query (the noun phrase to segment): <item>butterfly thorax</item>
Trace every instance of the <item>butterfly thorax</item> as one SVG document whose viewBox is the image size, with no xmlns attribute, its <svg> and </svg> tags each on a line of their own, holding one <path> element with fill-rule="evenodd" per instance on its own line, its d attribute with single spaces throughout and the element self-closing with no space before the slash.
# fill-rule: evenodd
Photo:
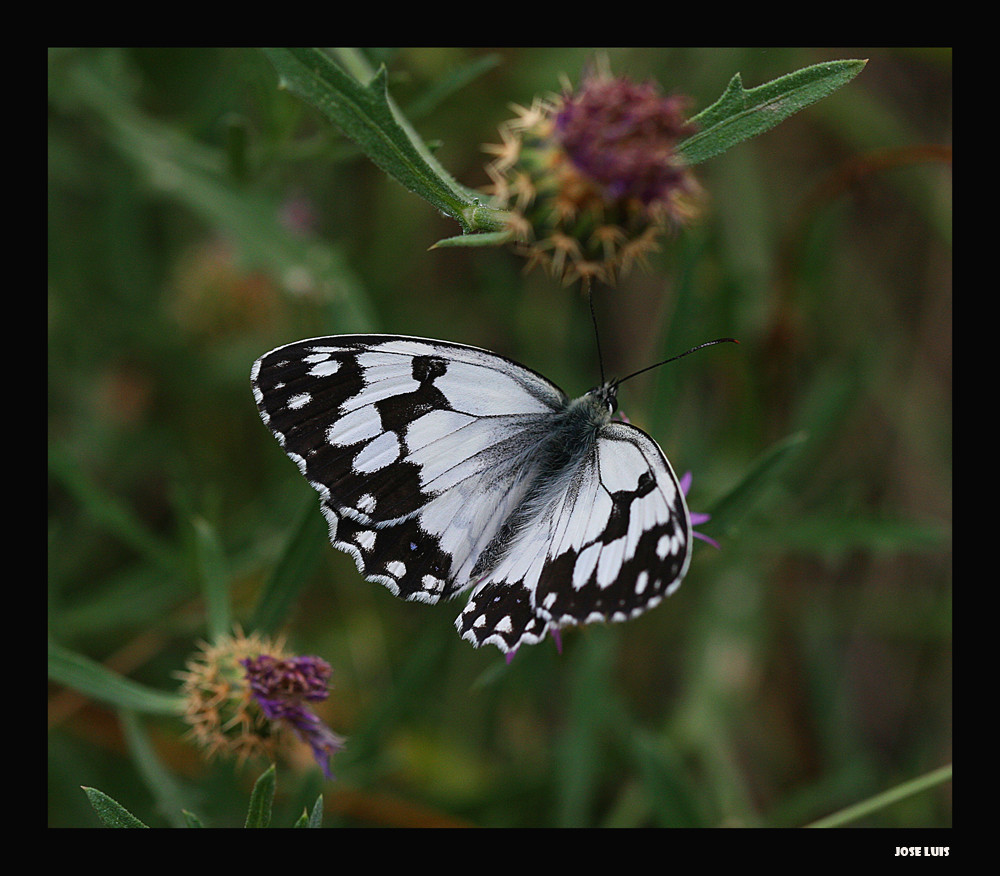
<svg viewBox="0 0 1000 876">
<path fill-rule="evenodd" d="M 600 430 L 609 423 L 617 408 L 616 384 L 606 383 L 569 402 L 564 410 L 554 415 L 550 427 L 548 438 L 538 450 L 535 459 L 541 462 L 537 467 L 539 471 L 532 493 L 547 492 L 548 483 L 576 470 L 584 456 L 592 450 Z"/>
<path fill-rule="evenodd" d="M 535 475 L 522 499 L 480 556 L 473 571 L 473 578 L 489 571 L 514 542 L 519 532 L 530 523 L 549 516 L 550 506 L 563 494 L 586 456 L 593 452 L 600 431 L 610 420 L 617 407 L 616 396 L 616 385 L 609 383 L 592 390 L 580 397 L 568 402 L 564 410 L 552 415 L 547 437 L 535 450 L 529 463 Z"/>
</svg>

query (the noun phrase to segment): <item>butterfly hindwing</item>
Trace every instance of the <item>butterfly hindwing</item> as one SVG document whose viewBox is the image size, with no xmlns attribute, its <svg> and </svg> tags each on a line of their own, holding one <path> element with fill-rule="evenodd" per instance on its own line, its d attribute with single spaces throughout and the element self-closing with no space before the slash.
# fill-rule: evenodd
<svg viewBox="0 0 1000 876">
<path fill-rule="evenodd" d="M 639 428 L 611 420 L 617 384 L 607 384 L 574 401 L 538 373 L 487 351 L 443 341 L 384 335 L 348 335 L 300 341 L 271 351 L 255 362 L 251 377 L 260 415 L 319 495 L 334 546 L 351 554 L 363 575 L 404 598 L 435 603 L 472 587 L 472 595 L 456 623 L 461 635 L 477 646 L 489 642 L 506 651 L 541 640 L 550 629 L 600 620 L 627 620 L 654 606 L 677 587 L 690 561 L 690 521 L 682 490 L 659 446 Z"/>
<path fill-rule="evenodd" d="M 626 621 L 657 605 L 679 585 L 690 560 L 690 522 L 681 487 L 657 444 L 642 431 L 625 423 L 609 423 L 599 431 L 597 438 L 565 487 L 552 497 L 550 511 L 539 516 L 545 523 L 525 530 L 516 538 L 505 560 L 477 585 L 457 623 L 460 634 L 478 646 L 490 642 L 509 652 L 519 644 L 538 642 L 549 629 L 595 621 Z"/>
</svg>

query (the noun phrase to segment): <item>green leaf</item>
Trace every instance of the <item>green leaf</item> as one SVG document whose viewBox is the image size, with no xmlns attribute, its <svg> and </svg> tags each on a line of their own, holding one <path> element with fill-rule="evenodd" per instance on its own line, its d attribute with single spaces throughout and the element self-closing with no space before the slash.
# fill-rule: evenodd
<svg viewBox="0 0 1000 876">
<path fill-rule="evenodd" d="M 904 783 L 888 791 L 883 792 L 867 800 L 825 817 L 807 826 L 812 828 L 835 827 L 843 826 L 887 807 L 901 800 L 951 780 L 953 773 L 953 765 L 949 764 L 917 778 Z"/>
<path fill-rule="evenodd" d="M 509 230 L 486 232 L 475 234 L 460 235 L 442 239 L 433 244 L 430 249 L 453 247 L 499 246 L 505 244 L 513 238 L 513 232 Z"/>
<path fill-rule="evenodd" d="M 858 548 L 885 552 L 939 550 L 950 539 L 947 525 L 901 520 L 884 520 L 861 516 L 823 516 L 801 518 L 783 523 L 780 532 L 775 534 L 778 541 L 789 548 L 839 551 Z"/>
<path fill-rule="evenodd" d="M 567 727 L 555 741 L 553 753 L 555 768 L 558 772 L 559 799 L 555 801 L 557 820 L 563 826 L 574 826 L 586 823 L 599 795 L 601 776 L 602 738 L 615 714 L 615 695 L 611 675 L 618 638 L 613 631 L 604 629 L 595 631 L 579 644 L 569 682 L 568 713 Z"/>
<path fill-rule="evenodd" d="M 186 787 L 178 781 L 175 775 L 162 761 L 146 730 L 144 724 L 136 713 L 126 710 L 119 710 L 119 717 L 130 755 L 130 759 L 138 771 L 145 785 L 152 794 L 156 803 L 156 811 L 162 814 L 173 827 L 184 827 L 187 821 L 183 813 L 185 803 L 189 804 L 192 802 Z"/>
<path fill-rule="evenodd" d="M 50 641 L 48 645 L 48 677 L 91 697 L 122 709 L 151 714 L 177 715 L 183 713 L 184 707 L 182 698 L 155 690 L 130 680 L 108 669 L 99 663 Z"/>
<path fill-rule="evenodd" d="M 99 526 L 131 547 L 160 569 L 166 571 L 175 571 L 178 565 L 177 558 L 172 549 L 146 527 L 132 510 L 90 479 L 69 455 L 57 448 L 51 448 L 48 459 L 49 473 L 59 481 L 72 495 L 87 515 Z"/>
<path fill-rule="evenodd" d="M 298 818 L 293 826 L 296 828 L 322 828 L 323 800 L 322 795 L 320 795 L 314 805 L 311 811 L 303 810 L 302 815 Z"/>
<path fill-rule="evenodd" d="M 502 223 L 490 214 L 498 212 L 483 208 L 474 192 L 462 186 L 443 168 L 392 101 L 387 90 L 387 72 L 382 66 L 367 84 L 363 84 L 343 70 L 319 48 L 264 48 L 265 52 L 279 73 L 281 85 L 313 106 L 337 126 L 365 152 L 382 170 L 444 214 L 458 221 L 465 233 L 498 230 Z"/>
<path fill-rule="evenodd" d="M 198 575 L 206 605 L 208 633 L 211 641 L 231 632 L 232 622 L 229 598 L 229 577 L 225 555 L 214 529 L 204 518 L 196 517 L 193 522 Z"/>
<path fill-rule="evenodd" d="M 679 144 L 677 148 L 688 164 L 694 165 L 720 154 L 735 145 L 765 132 L 800 110 L 828 95 L 854 78 L 866 66 L 867 60 L 840 60 L 809 66 L 749 90 L 744 89 L 739 72 L 733 77 L 722 96 L 714 103 L 690 120 L 699 126 L 699 132 Z"/>
<path fill-rule="evenodd" d="M 367 296 L 339 248 L 319 239 L 293 234 L 280 223 L 280 203 L 268 193 L 238 184 L 225 169 L 228 162 L 221 151 L 210 149 L 141 113 L 128 97 L 90 68 L 82 65 L 71 76 L 75 96 L 86 103 L 109 127 L 109 141 L 144 172 L 160 192 L 189 208 L 223 231 L 237 243 L 245 262 L 265 268 L 292 291 L 316 290 L 344 312 L 339 318 L 348 330 L 369 332 L 375 322 Z"/>
<path fill-rule="evenodd" d="M 327 526 L 324 518 L 318 511 L 314 493 L 310 493 L 308 501 L 304 503 L 296 526 L 264 589 L 249 621 L 249 630 L 272 634 L 285 620 L 289 611 L 312 568 L 318 560 L 326 543 Z"/>
<path fill-rule="evenodd" d="M 275 790 L 276 778 L 276 770 L 273 764 L 257 780 L 252 793 L 245 825 L 246 828 L 266 828 L 270 825 L 272 807 Z"/>
<path fill-rule="evenodd" d="M 147 826 L 109 796 L 98 790 L 90 787 L 81 786 L 96 813 L 106 826 L 113 828 L 147 828 Z"/>
<path fill-rule="evenodd" d="M 482 75 L 500 64 L 502 59 L 500 54 L 489 54 L 472 60 L 459 66 L 443 76 L 422 95 L 406 107 L 407 118 L 413 119 L 426 116 L 451 96 Z"/>
<path fill-rule="evenodd" d="M 204 828 L 204 825 L 198 816 L 187 810 L 183 810 L 182 812 L 187 828 Z"/>
<path fill-rule="evenodd" d="M 724 531 L 733 525 L 735 521 L 746 515 L 751 506 L 757 502 L 762 494 L 779 476 L 790 460 L 801 450 L 807 439 L 806 435 L 799 432 L 777 442 L 761 454 L 744 476 L 742 480 L 708 509 L 711 516 L 709 523 L 701 525 L 699 529 L 709 532 Z"/>
<path fill-rule="evenodd" d="M 311 828 L 322 828 L 323 804 L 323 799 L 322 795 L 319 795 L 310 813 L 308 827 Z"/>
</svg>

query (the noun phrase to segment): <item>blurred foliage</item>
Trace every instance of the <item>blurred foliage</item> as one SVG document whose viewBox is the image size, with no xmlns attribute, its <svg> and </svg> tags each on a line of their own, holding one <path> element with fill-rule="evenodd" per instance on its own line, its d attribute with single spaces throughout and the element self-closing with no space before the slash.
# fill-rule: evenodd
<svg viewBox="0 0 1000 876">
<path fill-rule="evenodd" d="M 508 668 L 497 649 L 472 650 L 453 630 L 459 606 L 405 604 L 359 576 L 350 558 L 324 545 L 316 497 L 259 421 L 248 382 L 250 363 L 265 350 L 303 337 L 368 330 L 450 339 L 495 350 L 542 372 L 576 396 L 600 380 L 586 301 L 498 249 L 427 249 L 460 229 L 386 176 L 313 110 L 277 86 L 276 70 L 258 49 L 53 49 L 49 51 L 48 198 L 49 636 L 147 687 L 173 693 L 187 653 L 230 609 L 202 601 L 204 567 L 227 580 L 235 620 L 277 623 L 258 601 L 277 576 L 294 577 L 301 589 L 282 627 L 297 652 L 321 654 L 335 669 L 323 719 L 349 741 L 325 787 L 311 758 L 280 764 L 274 823 L 291 824 L 323 792 L 325 824 L 535 826 L 791 826 L 809 823 L 951 761 L 951 53 L 945 49 L 637 49 L 608 51 L 612 70 L 689 94 L 693 113 L 715 101 L 737 71 L 748 88 L 807 65 L 840 58 L 871 59 L 856 81 L 768 132 L 696 168 L 710 199 L 700 222 L 664 245 L 648 268 L 595 298 L 605 368 L 622 375 L 715 336 L 740 338 L 639 377 L 621 391 L 623 410 L 657 439 L 679 473 L 693 470 L 692 510 L 717 512 L 705 530 L 721 542 L 721 552 L 699 543 L 685 585 L 663 606 L 628 624 L 566 632 L 562 656 L 548 642 L 521 651 Z M 242 825 L 256 769 L 201 761 L 173 717 L 120 715 L 70 689 L 50 686 L 49 825 L 98 825 L 81 785 L 98 788 L 149 825 L 168 824 L 183 810 L 198 812 L 207 826 Z M 583 49 L 372 49 L 368 62 L 387 65 L 390 93 L 440 161 L 464 187 L 485 187 L 484 151 L 511 110 L 580 77 L 593 54 Z M 951 782 L 879 809 L 856 823 L 873 826 L 951 826 Z"/>
</svg>

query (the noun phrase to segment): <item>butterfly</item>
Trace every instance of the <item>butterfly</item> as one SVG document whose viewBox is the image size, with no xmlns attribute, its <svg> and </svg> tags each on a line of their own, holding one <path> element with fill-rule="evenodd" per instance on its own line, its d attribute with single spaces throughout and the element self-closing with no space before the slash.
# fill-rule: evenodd
<svg viewBox="0 0 1000 876">
<path fill-rule="evenodd" d="M 268 352 L 254 363 L 250 378 L 262 419 L 319 495 L 333 546 L 352 555 L 362 575 L 404 599 L 435 603 L 472 591 L 455 624 L 461 636 L 477 647 L 490 643 L 509 653 L 565 626 L 631 619 L 658 604 L 677 589 L 691 561 L 692 526 L 682 487 L 657 442 L 637 427 L 614 419 L 619 381 L 608 381 L 575 400 L 534 370 L 486 350 L 445 341 L 402 336 L 358 334 L 301 340 Z"/>
</svg>

